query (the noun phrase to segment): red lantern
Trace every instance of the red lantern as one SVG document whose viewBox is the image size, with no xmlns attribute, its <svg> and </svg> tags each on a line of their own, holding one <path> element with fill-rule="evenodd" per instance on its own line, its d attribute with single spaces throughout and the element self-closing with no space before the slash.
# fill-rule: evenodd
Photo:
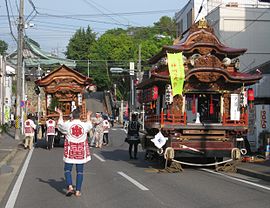
<svg viewBox="0 0 270 208">
<path fill-rule="evenodd" d="M 248 97 L 249 105 L 251 109 L 253 108 L 254 94 L 254 90 L 251 88 L 249 88 L 248 91 Z"/>
<path fill-rule="evenodd" d="M 214 114 L 214 109 L 213 104 L 212 95 L 210 95 L 210 113 L 209 111 L 210 115 Z"/>
<path fill-rule="evenodd" d="M 192 113 L 195 114 L 196 112 L 196 98 L 194 93 L 192 103 Z"/>
<path fill-rule="evenodd" d="M 153 86 L 152 91 L 152 100 L 157 100 L 158 96 L 158 87 L 157 86 Z"/>
<path fill-rule="evenodd" d="M 249 88 L 248 91 L 248 101 L 254 101 L 254 90 L 251 88 Z"/>
</svg>

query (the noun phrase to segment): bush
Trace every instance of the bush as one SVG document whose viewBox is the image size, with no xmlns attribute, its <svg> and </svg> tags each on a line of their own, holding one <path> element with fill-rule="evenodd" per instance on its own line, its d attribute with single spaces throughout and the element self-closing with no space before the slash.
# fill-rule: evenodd
<svg viewBox="0 0 270 208">
<path fill-rule="evenodd" d="M 8 132 L 9 127 L 7 123 L 3 124 L 1 124 L 0 127 L 0 133 L 4 133 Z"/>
</svg>

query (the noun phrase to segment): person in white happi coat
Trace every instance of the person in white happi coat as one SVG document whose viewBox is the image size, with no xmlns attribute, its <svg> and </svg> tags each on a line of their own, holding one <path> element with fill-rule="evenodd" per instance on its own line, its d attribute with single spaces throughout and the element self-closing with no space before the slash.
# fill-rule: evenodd
<svg viewBox="0 0 270 208">
<path fill-rule="evenodd" d="M 47 142 L 47 149 L 51 150 L 53 148 L 53 144 L 55 135 L 55 131 L 56 123 L 53 119 L 50 119 L 46 121 L 46 130 L 47 140 L 46 138 Z"/>
<path fill-rule="evenodd" d="M 33 141 L 35 133 L 36 126 L 32 119 L 32 117 L 33 116 L 29 115 L 28 114 L 27 119 L 24 123 L 24 130 L 25 140 L 24 144 L 25 150 L 28 146 L 29 149 L 32 149 L 33 145 Z"/>
<path fill-rule="evenodd" d="M 95 130 L 94 132 L 94 136 L 97 149 L 98 148 L 102 148 L 103 140 L 103 135 L 104 131 L 103 126 L 103 118 L 102 118 L 100 113 L 96 113 L 96 117 L 93 123 L 94 125 Z"/>
<path fill-rule="evenodd" d="M 57 108 L 57 112 L 61 115 L 59 115 L 58 126 L 59 131 L 65 135 L 64 150 L 64 155 L 63 159 L 65 163 L 64 167 L 66 183 L 67 185 L 67 189 L 66 196 L 71 196 L 74 192 L 76 196 L 81 196 L 81 189 L 83 178 L 83 173 L 84 163 L 85 163 L 91 160 L 90 150 L 87 139 L 87 134 L 92 128 L 92 124 L 90 118 L 92 112 L 87 112 L 87 121 L 83 123 L 80 119 L 80 111 L 77 107 L 72 113 L 72 121 L 63 122 L 63 114 L 61 110 Z M 72 184 L 72 173 L 71 175 L 73 164 L 76 164 L 76 191 L 75 193 Z"/>
</svg>

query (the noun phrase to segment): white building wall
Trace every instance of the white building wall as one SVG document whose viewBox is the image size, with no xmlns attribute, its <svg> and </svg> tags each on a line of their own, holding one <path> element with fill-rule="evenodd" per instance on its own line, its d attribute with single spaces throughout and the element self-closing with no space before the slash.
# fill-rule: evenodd
<svg viewBox="0 0 270 208">
<path fill-rule="evenodd" d="M 263 104 L 261 105 L 257 105 L 252 109 L 250 109 L 250 115 L 249 113 L 250 118 L 249 122 L 250 124 L 248 133 L 248 137 L 251 149 L 254 152 L 260 150 L 258 151 L 262 151 L 265 147 L 265 134 L 266 132 L 270 133 L 270 105 Z"/>
<path fill-rule="evenodd" d="M 227 7 L 220 7 L 212 11 L 207 17 L 206 17 L 209 23 L 214 25 L 215 33 L 222 43 L 228 46 L 236 48 L 247 48 L 247 52 L 240 57 L 240 71 L 247 71 L 269 60 L 270 54 L 270 43 L 267 38 L 270 37 L 270 16 L 269 9 L 261 8 L 249 8 Z"/>
<path fill-rule="evenodd" d="M 12 108 L 12 81 L 15 75 L 15 69 L 12 67 L 8 65 L 6 65 L 6 69 L 5 86 L 5 121 L 7 124 L 10 120 L 10 115 L 13 109 Z"/>
<path fill-rule="evenodd" d="M 205 16 L 209 24 L 213 26 L 216 34 L 222 43 L 228 46 L 236 48 L 247 48 L 247 52 L 242 56 L 240 58 L 240 71 L 247 71 L 269 60 L 270 54 L 270 41 L 268 41 L 268 37 L 270 37 L 270 11 L 269 13 L 270 3 L 262 3 L 255 0 L 212 0 L 206 1 L 203 1 L 203 8 L 197 21 L 202 17 Z M 183 22 L 183 32 L 188 29 L 187 20 L 187 15 L 189 11 L 193 9 L 193 23 L 197 17 L 202 1 L 200 0 L 190 0 L 179 13 L 175 13 L 176 23 Z"/>
<path fill-rule="evenodd" d="M 256 99 L 257 98 L 263 98 L 270 97 L 270 74 L 263 74 L 263 76 L 261 80 L 260 80 L 258 84 L 256 84 L 254 88 L 255 90 Z"/>
</svg>

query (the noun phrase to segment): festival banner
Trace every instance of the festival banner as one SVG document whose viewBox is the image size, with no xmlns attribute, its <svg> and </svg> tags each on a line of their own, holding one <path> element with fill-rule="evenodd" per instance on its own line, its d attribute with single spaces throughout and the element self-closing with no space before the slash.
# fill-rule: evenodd
<svg viewBox="0 0 270 208">
<path fill-rule="evenodd" d="M 170 76 L 172 88 L 172 92 L 173 96 L 177 95 L 178 94 L 182 95 L 184 83 L 185 76 L 183 59 L 182 54 L 182 52 L 178 53 L 167 53 L 168 61 L 168 65 Z"/>
<path fill-rule="evenodd" d="M 239 95 L 237 94 L 231 94 L 230 111 L 230 115 L 231 119 L 229 120 L 239 121 L 240 119 L 240 108 Z"/>
</svg>

